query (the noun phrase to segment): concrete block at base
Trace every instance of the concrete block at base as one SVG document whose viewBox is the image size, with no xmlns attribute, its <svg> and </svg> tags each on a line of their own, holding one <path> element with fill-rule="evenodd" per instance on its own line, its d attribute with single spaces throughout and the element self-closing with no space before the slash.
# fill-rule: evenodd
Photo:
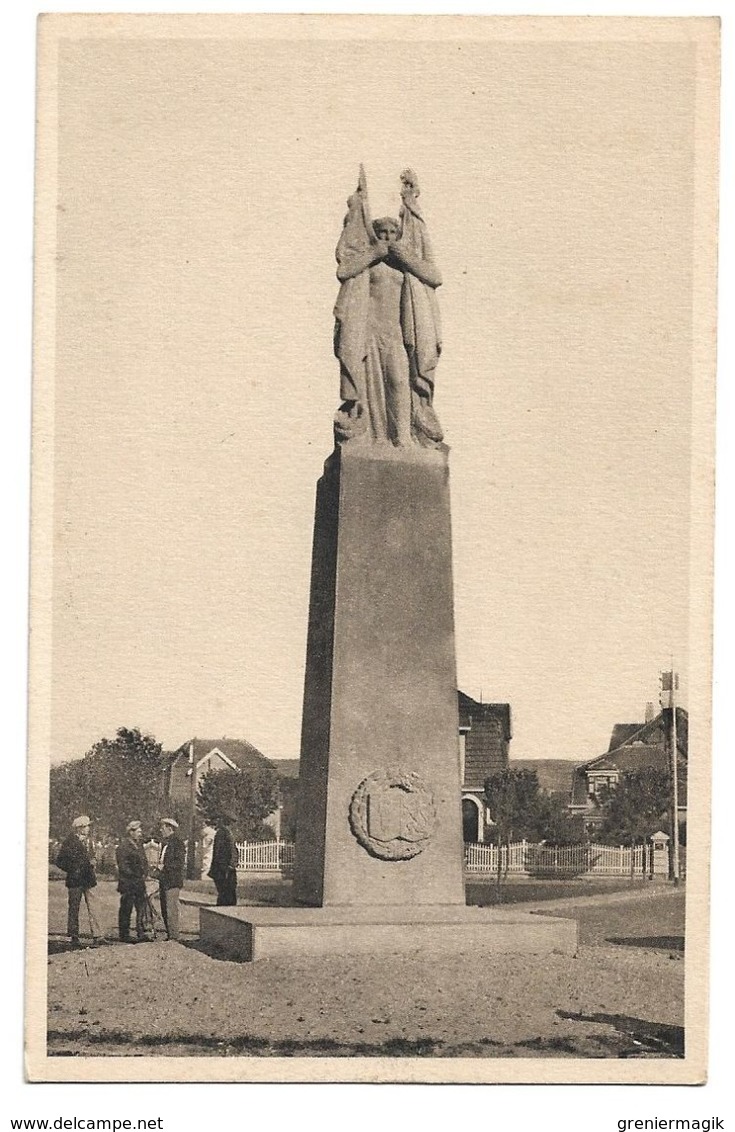
<svg viewBox="0 0 735 1132">
<path fill-rule="evenodd" d="M 200 908 L 200 939 L 230 959 L 245 961 L 273 958 L 337 955 L 342 956 L 396 952 L 424 953 L 471 950 L 488 953 L 577 954 L 577 925 L 575 920 L 544 916 L 525 911 L 448 906 L 401 909 L 393 906 L 329 908 L 273 908 L 251 907 L 221 908 Z"/>
</svg>

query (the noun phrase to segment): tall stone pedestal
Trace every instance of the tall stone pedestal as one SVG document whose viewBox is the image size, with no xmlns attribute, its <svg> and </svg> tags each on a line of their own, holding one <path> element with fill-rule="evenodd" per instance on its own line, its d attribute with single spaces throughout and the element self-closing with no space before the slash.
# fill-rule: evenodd
<svg viewBox="0 0 735 1132">
<path fill-rule="evenodd" d="M 448 469 L 445 450 L 347 445 L 329 458 L 317 492 L 299 787 L 294 894 L 298 902 L 318 906 L 371 905 L 464 905 L 461 806 Z"/>
</svg>

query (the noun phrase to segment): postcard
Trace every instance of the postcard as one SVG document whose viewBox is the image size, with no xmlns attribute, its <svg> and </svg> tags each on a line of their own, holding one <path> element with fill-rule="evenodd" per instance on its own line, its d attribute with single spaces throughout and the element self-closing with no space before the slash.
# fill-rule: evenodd
<svg viewBox="0 0 735 1132">
<path fill-rule="evenodd" d="M 701 1083 L 707 1072 L 710 755 L 719 58 L 716 18 L 212 15 L 49 15 L 39 18 L 36 210 L 28 857 L 26 1066 L 29 1081 Z"/>
</svg>

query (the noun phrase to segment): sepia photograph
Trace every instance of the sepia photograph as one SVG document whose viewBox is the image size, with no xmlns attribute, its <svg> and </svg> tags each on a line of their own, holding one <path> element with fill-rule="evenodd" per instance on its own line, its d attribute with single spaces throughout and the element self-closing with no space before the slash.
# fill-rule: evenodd
<svg viewBox="0 0 735 1132">
<path fill-rule="evenodd" d="M 29 1081 L 326 1081 L 700 1084 L 707 1076 L 719 23 L 715 18 L 57 15 L 38 19 L 29 736 L 26 1069 Z"/>
</svg>

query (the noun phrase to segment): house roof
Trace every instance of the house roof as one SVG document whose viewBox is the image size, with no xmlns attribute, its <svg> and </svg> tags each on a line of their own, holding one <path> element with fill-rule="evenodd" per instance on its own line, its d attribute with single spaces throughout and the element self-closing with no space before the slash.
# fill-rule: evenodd
<svg viewBox="0 0 735 1132">
<path fill-rule="evenodd" d="M 619 771 L 623 773 L 627 771 L 637 770 L 643 767 L 649 767 L 653 769 L 665 769 L 668 764 L 668 753 L 664 744 L 636 742 L 607 753 L 585 764 L 584 769 L 587 773 L 592 772 Z"/>
<path fill-rule="evenodd" d="M 607 754 L 636 743 L 660 743 L 664 738 L 666 729 L 670 720 L 665 725 L 664 716 L 670 716 L 670 709 L 666 712 L 660 711 L 650 722 L 618 724 L 614 725 Z M 686 755 L 688 750 L 688 714 L 685 709 L 677 707 L 677 746 L 680 753 Z"/>
<path fill-rule="evenodd" d="M 182 758 L 188 760 L 192 743 L 194 750 L 194 759 L 197 764 L 214 750 L 220 751 L 228 761 L 241 770 L 250 771 L 262 769 L 264 764 L 269 766 L 273 765 L 272 761 L 265 756 L 247 741 L 227 738 L 211 739 L 195 739 L 184 742 L 170 757 L 171 766 Z"/>
<path fill-rule="evenodd" d="M 540 789 L 548 793 L 565 795 L 568 799 L 571 794 L 575 763 L 567 759 L 509 759 L 509 770 L 528 770 L 535 771 L 537 775 Z"/>
<path fill-rule="evenodd" d="M 607 751 L 612 751 L 622 746 L 631 739 L 634 734 L 646 725 L 639 723 L 619 723 L 614 725 L 609 746 Z"/>
<path fill-rule="evenodd" d="M 499 719 L 503 728 L 504 738 L 509 741 L 512 737 L 511 724 L 511 714 L 510 703 L 480 703 L 458 689 L 458 705 L 460 726 L 471 726 L 472 720 L 478 720 L 490 718 Z"/>
</svg>

